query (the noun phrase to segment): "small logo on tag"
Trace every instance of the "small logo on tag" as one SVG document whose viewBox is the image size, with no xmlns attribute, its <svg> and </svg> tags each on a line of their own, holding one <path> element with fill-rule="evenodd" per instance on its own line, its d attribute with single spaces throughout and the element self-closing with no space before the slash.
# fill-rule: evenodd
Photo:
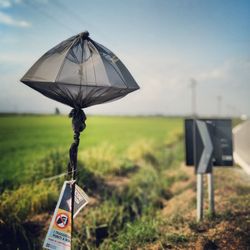
<svg viewBox="0 0 250 250">
<path fill-rule="evenodd" d="M 69 219 L 67 215 L 63 213 L 61 213 L 57 215 L 56 220 L 56 224 L 59 228 L 63 229 L 64 228 L 68 225 Z"/>
</svg>

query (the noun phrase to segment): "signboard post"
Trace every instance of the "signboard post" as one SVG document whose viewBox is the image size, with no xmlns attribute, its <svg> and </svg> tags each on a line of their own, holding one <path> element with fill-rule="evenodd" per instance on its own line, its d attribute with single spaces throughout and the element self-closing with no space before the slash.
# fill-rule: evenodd
<svg viewBox="0 0 250 250">
<path fill-rule="evenodd" d="M 211 163 L 213 148 L 212 142 L 209 134 L 208 127 L 207 127 L 205 122 L 203 121 L 197 120 L 194 122 L 195 128 L 196 126 L 195 133 L 195 144 L 199 147 L 194 151 L 196 152 L 195 157 L 195 164 L 197 176 L 197 220 L 199 221 L 203 219 L 203 214 L 204 214 L 203 210 L 204 194 L 203 188 L 204 186 L 203 182 L 204 182 L 203 174 L 208 172 L 211 168 L 212 164 Z M 213 195 L 212 192 L 211 195 Z"/>
<path fill-rule="evenodd" d="M 203 200 L 204 202 L 203 193 L 204 193 L 203 190 L 203 174 L 197 174 L 197 219 L 198 221 L 202 220 L 203 216 Z"/>
<path fill-rule="evenodd" d="M 212 174 L 213 166 L 232 166 L 233 164 L 232 132 L 231 120 L 227 119 L 185 119 L 185 131 L 186 165 L 190 166 L 195 165 L 195 172 L 197 176 L 197 221 L 203 220 L 203 194 L 204 196 L 203 187 L 203 175 L 207 173 L 208 188 L 209 210 L 212 215 L 215 215 L 214 198 L 213 173 Z"/>
<path fill-rule="evenodd" d="M 212 173 L 208 173 L 207 175 L 208 191 L 209 208 L 209 211 L 212 216 L 215 214 L 214 201 L 214 188 L 213 179 L 213 175 Z"/>
</svg>

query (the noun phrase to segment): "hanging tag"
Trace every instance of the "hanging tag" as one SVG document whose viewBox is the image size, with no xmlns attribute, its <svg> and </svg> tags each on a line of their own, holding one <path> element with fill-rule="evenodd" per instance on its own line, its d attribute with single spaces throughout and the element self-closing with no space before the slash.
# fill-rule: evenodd
<svg viewBox="0 0 250 250">
<path fill-rule="evenodd" d="M 73 217 L 75 218 L 82 208 L 88 204 L 89 200 L 89 199 L 86 193 L 76 184 L 75 185 L 75 192 L 74 209 L 74 215 Z"/>
<path fill-rule="evenodd" d="M 51 223 L 43 245 L 44 248 L 52 250 L 71 250 L 71 203 L 72 181 L 65 181 L 62 188 Z M 89 201 L 88 197 L 85 193 L 79 186 L 75 184 L 75 190 L 74 213 L 74 219 L 80 211 Z"/>
</svg>

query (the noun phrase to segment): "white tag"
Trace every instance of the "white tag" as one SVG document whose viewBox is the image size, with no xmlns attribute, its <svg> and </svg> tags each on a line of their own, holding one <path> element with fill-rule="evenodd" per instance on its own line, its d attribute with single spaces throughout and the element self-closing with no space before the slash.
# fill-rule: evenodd
<svg viewBox="0 0 250 250">
<path fill-rule="evenodd" d="M 52 250 L 71 250 L 71 216 L 72 212 L 71 205 L 72 183 L 71 181 L 65 181 L 62 188 L 56 207 L 50 226 L 43 245 L 44 248 Z M 75 184 L 75 190 L 74 213 L 74 219 L 82 208 L 88 203 L 89 199 L 85 193 L 79 186 Z"/>
<path fill-rule="evenodd" d="M 75 218 L 82 208 L 88 204 L 89 200 L 89 199 L 86 193 L 76 184 L 75 185 L 75 193 L 74 210 L 74 215 L 73 217 Z"/>
</svg>

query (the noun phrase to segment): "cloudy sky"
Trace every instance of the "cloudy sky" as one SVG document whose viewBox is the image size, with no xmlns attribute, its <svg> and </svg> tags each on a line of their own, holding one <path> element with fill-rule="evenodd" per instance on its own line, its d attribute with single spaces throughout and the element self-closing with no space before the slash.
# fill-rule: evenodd
<svg viewBox="0 0 250 250">
<path fill-rule="evenodd" d="M 49 49 L 66 38 L 85 30 L 89 30 L 91 38 L 106 46 L 116 54 L 125 64 L 141 87 L 141 89 L 120 100 L 106 104 L 94 106 L 87 109 L 87 113 L 102 114 L 191 114 L 191 100 L 190 79 L 194 78 L 197 82 L 197 112 L 201 115 L 213 115 L 218 113 L 218 96 L 221 96 L 221 114 L 226 115 L 238 115 L 244 113 L 250 115 L 250 0 L 244 0 L 137 0 L 93 0 L 89 1 L 77 0 L 72 1 L 60 0 L 0 0 L 0 112 L 53 112 L 56 106 L 63 112 L 69 112 L 70 108 L 49 99 L 20 83 L 19 80 L 37 59 Z"/>
</svg>

